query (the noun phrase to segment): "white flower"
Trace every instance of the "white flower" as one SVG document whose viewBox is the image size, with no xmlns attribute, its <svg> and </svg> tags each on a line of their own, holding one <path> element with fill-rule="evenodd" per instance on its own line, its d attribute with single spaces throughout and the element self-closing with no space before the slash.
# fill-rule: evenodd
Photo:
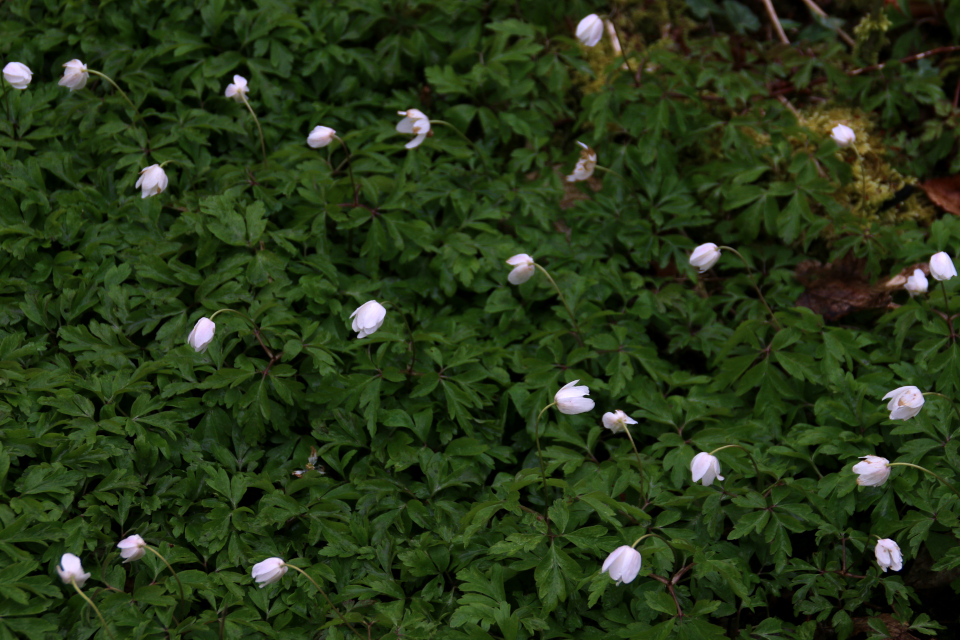
<svg viewBox="0 0 960 640">
<path fill-rule="evenodd" d="M 57 568 L 58 573 L 64 583 L 69 584 L 74 580 L 78 588 L 82 588 L 85 582 L 91 575 L 83 571 L 82 565 L 80 559 L 75 555 L 71 553 L 63 554 L 59 565 Z"/>
<path fill-rule="evenodd" d="M 243 102 L 246 95 L 249 91 L 247 80 L 243 77 L 239 75 L 233 75 L 233 82 L 226 87 L 225 96 L 229 98 L 232 98 L 239 102 Z"/>
<path fill-rule="evenodd" d="M 317 126 L 309 133 L 307 140 L 308 145 L 312 148 L 322 148 L 329 145 L 335 137 L 336 131 L 331 128 L 324 126 Z"/>
<path fill-rule="evenodd" d="M 11 62 L 3 67 L 3 77 L 10 85 L 16 89 L 21 90 L 26 89 L 32 79 L 32 72 L 25 64 L 18 62 Z"/>
<path fill-rule="evenodd" d="M 578 25 L 576 31 L 576 36 L 582 44 L 588 47 L 593 47 L 599 42 L 603 34 L 603 21 L 595 14 L 590 14 L 581 20 Z"/>
<path fill-rule="evenodd" d="M 709 486 L 713 483 L 715 479 L 724 480 L 724 477 L 720 475 L 720 467 L 719 460 L 714 456 L 705 452 L 701 452 L 692 459 L 690 466 L 693 482 L 702 481 L 703 486 Z"/>
<path fill-rule="evenodd" d="M 555 395 L 555 402 L 561 413 L 572 415 L 580 414 L 593 409 L 596 403 L 591 399 L 586 397 L 590 392 L 588 386 L 576 386 L 579 380 L 575 380 L 562 387 Z"/>
<path fill-rule="evenodd" d="M 928 291 L 928 281 L 924 273 L 921 269 L 915 269 L 912 276 L 908 277 L 904 287 L 912 297 L 920 293 L 924 293 Z"/>
<path fill-rule="evenodd" d="M 508 259 L 506 263 L 514 268 L 508 275 L 508 280 L 511 284 L 518 285 L 527 281 L 535 274 L 535 261 L 527 254 L 517 254 Z"/>
<path fill-rule="evenodd" d="M 376 332 L 382 325 L 384 321 L 386 310 L 383 306 L 374 300 L 365 303 L 355 310 L 350 316 L 353 320 L 352 325 L 352 329 L 358 332 L 357 339 L 362 339 Z"/>
<path fill-rule="evenodd" d="M 204 352 L 212 341 L 214 337 L 216 326 L 214 322 L 206 317 L 201 317 L 196 323 L 187 340 L 188 344 L 195 349 L 196 353 Z"/>
<path fill-rule="evenodd" d="M 930 273 L 935 280 L 942 281 L 948 280 L 958 275 L 955 265 L 949 255 L 945 252 L 939 252 L 931 257 L 929 265 Z"/>
<path fill-rule="evenodd" d="M 580 158 L 572 174 L 566 177 L 567 182 L 585 181 L 593 175 L 597 162 L 597 157 L 596 152 L 582 142 L 576 141 L 583 149 L 580 154 Z"/>
<path fill-rule="evenodd" d="M 168 185 L 168 178 L 162 167 L 158 164 L 154 164 L 143 169 L 137 182 L 134 188 L 142 188 L 142 193 L 141 198 L 144 199 L 151 196 L 157 195 L 166 189 Z"/>
<path fill-rule="evenodd" d="M 878 564 L 885 573 L 889 568 L 899 572 L 902 568 L 902 553 L 896 542 L 891 539 L 879 539 L 875 547 L 875 554 Z"/>
<path fill-rule="evenodd" d="M 891 411 L 890 420 L 906 420 L 917 415 L 923 407 L 924 399 L 922 392 L 916 386 L 903 386 L 888 392 L 882 399 L 884 400 L 891 399 L 887 405 L 887 410 Z"/>
<path fill-rule="evenodd" d="M 261 589 L 265 586 L 279 581 L 288 570 L 283 559 L 276 557 L 272 557 L 254 565 L 251 574 L 252 578 L 259 584 Z"/>
<path fill-rule="evenodd" d="M 82 89 L 85 85 L 89 77 L 86 65 L 76 58 L 64 64 L 64 76 L 58 81 L 59 86 L 65 86 L 71 91 Z"/>
<path fill-rule="evenodd" d="M 839 147 L 845 148 L 852 144 L 856 140 L 855 132 L 849 127 L 843 124 L 839 124 L 831 130 L 831 137 Z"/>
<path fill-rule="evenodd" d="M 146 544 L 141 536 L 134 534 L 122 540 L 116 545 L 121 551 L 121 557 L 124 558 L 124 563 L 132 561 L 138 560 L 144 556 L 146 552 Z"/>
<path fill-rule="evenodd" d="M 852 471 L 858 475 L 857 484 L 863 486 L 879 486 L 885 483 L 890 474 L 889 461 L 884 458 L 872 455 L 869 455 L 860 457 L 861 461 L 852 466 Z"/>
<path fill-rule="evenodd" d="M 640 553 L 633 548 L 625 545 L 619 547 L 612 552 L 604 562 L 602 566 L 601 573 L 608 572 L 611 579 L 616 580 L 618 586 L 622 583 L 630 583 L 635 579 L 639 572 L 642 560 Z"/>
<path fill-rule="evenodd" d="M 410 149 L 417 147 L 424 141 L 430 131 L 430 122 L 428 117 L 420 111 L 416 109 L 410 109 L 406 111 L 398 111 L 397 114 L 405 117 L 396 125 L 396 130 L 401 133 L 414 134 L 417 136 L 405 145 L 405 148 Z"/>
<path fill-rule="evenodd" d="M 689 262 L 691 266 L 698 268 L 700 273 L 704 273 L 715 265 L 721 256 L 721 252 L 717 245 L 713 243 L 705 243 L 695 248 L 690 257 Z"/>
<path fill-rule="evenodd" d="M 634 420 L 621 410 L 617 410 L 614 412 L 608 412 L 602 415 L 602 420 L 604 427 L 616 434 L 622 432 L 628 424 L 637 424 L 637 421 Z"/>
</svg>

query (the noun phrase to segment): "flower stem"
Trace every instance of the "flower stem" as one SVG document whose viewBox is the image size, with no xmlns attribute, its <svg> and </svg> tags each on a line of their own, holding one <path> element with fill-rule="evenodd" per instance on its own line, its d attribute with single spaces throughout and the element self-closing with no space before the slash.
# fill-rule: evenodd
<svg viewBox="0 0 960 640">
<path fill-rule="evenodd" d="M 446 126 L 453 130 L 464 140 L 473 147 L 473 148 L 480 157 L 486 171 L 489 173 L 490 169 L 487 163 L 486 156 L 473 140 L 468 137 L 455 126 L 448 122 L 440 120 L 428 120 L 432 124 L 437 124 Z"/>
<path fill-rule="evenodd" d="M 551 526 L 548 512 L 549 504 L 549 497 L 544 464 L 539 437 L 539 421 L 544 412 L 557 404 L 555 402 L 546 406 L 539 412 L 535 421 L 535 437 L 542 480 L 542 487 L 545 505 L 544 508 L 544 518 L 547 524 L 547 535 L 551 535 Z"/>
<path fill-rule="evenodd" d="M 357 188 L 352 169 L 352 155 L 346 143 L 338 136 L 334 135 L 334 139 L 338 140 L 343 147 L 347 155 L 346 162 L 354 196 L 355 200 L 357 197 Z"/>
<path fill-rule="evenodd" d="M 75 579 L 71 577 L 70 583 L 76 591 L 89 605 L 96 613 L 103 627 L 107 632 L 109 636 L 115 640 L 115 637 L 106 622 L 100 611 L 90 598 L 84 593 L 76 583 Z"/>
<path fill-rule="evenodd" d="M 254 120 L 258 130 L 261 144 L 262 156 L 263 154 L 264 167 L 267 167 L 267 155 L 265 149 L 265 142 L 261 126 L 258 118 L 252 108 L 246 97 L 245 92 L 239 92 L 243 102 L 251 114 Z"/>
<path fill-rule="evenodd" d="M 352 626 L 344 617 L 339 610 L 330 599 L 326 593 L 313 578 L 302 569 L 294 565 L 288 563 L 284 563 L 284 566 L 295 570 L 300 573 L 308 579 L 323 596 L 339 618 L 348 628 L 362 638 L 364 636 Z"/>
<path fill-rule="evenodd" d="M 737 448 L 743 450 L 747 454 L 751 461 L 754 467 L 757 480 L 759 487 L 760 478 L 760 474 L 758 466 L 756 461 L 748 449 L 740 445 L 734 444 L 721 446 L 708 454 L 712 456 L 716 453 L 724 449 L 731 448 Z"/>
<path fill-rule="evenodd" d="M 622 39 L 619 35 L 615 20 L 616 15 L 612 15 L 609 21 L 613 28 L 617 43 L 618 43 L 622 57 L 627 68 L 633 78 L 636 79 L 636 75 L 631 66 Z"/>
<path fill-rule="evenodd" d="M 9 102 L 7 83 L 4 81 L 0 83 L 3 87 L 3 97 L 6 107 L 8 121 L 10 125 L 11 129 L 11 139 L 16 139 L 14 138 L 15 132 L 15 127 Z M 13 148 L 16 150 L 16 147 Z"/>
<path fill-rule="evenodd" d="M 225 308 L 217 311 L 209 317 L 212 322 L 216 316 L 222 313 L 228 312 L 236 314 L 248 321 L 254 329 L 253 333 L 269 358 L 273 361 L 280 358 L 262 341 L 259 325 L 248 316 L 238 311 L 229 308 Z"/>
<path fill-rule="evenodd" d="M 866 170 L 863 158 L 855 143 L 853 143 L 853 147 L 858 159 L 861 173 L 862 191 L 861 211 L 865 212 L 867 203 L 865 179 L 866 175 Z"/>
<path fill-rule="evenodd" d="M 178 583 L 181 598 L 181 602 L 185 602 L 185 599 L 183 586 L 177 573 L 166 559 L 154 548 L 148 545 L 144 545 L 144 547 L 155 555 L 164 563 L 174 576 Z"/>
<path fill-rule="evenodd" d="M 771 308 L 768 304 L 759 287 L 756 281 L 754 273 L 749 264 L 739 252 L 731 247 L 727 246 L 721 246 L 717 249 L 730 251 L 739 257 L 746 267 L 753 287 L 757 293 L 761 301 L 769 313 L 775 327 L 778 332 L 781 328 Z"/>
<path fill-rule="evenodd" d="M 662 540 L 670 546 L 672 547 L 666 539 L 659 535 L 654 533 L 647 533 L 638 538 L 631 546 L 631 548 L 635 548 L 641 541 L 648 537 L 656 537 Z"/>
<path fill-rule="evenodd" d="M 943 394 L 936 392 L 923 392 L 922 395 L 925 396 L 937 396 L 946 399 L 951 402 L 953 408 L 958 417 L 960 420 L 960 410 L 957 406 L 953 399 Z"/>
<path fill-rule="evenodd" d="M 559 287 L 547 270 L 538 263 L 534 263 L 534 266 L 541 271 L 554 287 L 557 292 L 559 298 L 568 313 L 570 317 L 575 331 L 575 335 L 580 346 L 583 346 L 580 329 L 573 311 L 567 303 Z"/>
<path fill-rule="evenodd" d="M 626 178 L 618 172 L 612 169 L 596 164 L 595 169 L 615 175 L 625 182 L 626 182 Z"/>
<path fill-rule="evenodd" d="M 934 477 L 947 487 L 957 495 L 960 496 L 960 492 L 943 478 L 939 475 L 923 467 L 909 463 L 899 462 L 892 463 L 888 463 L 887 467 L 900 466 L 906 466 L 920 470 Z"/>
<path fill-rule="evenodd" d="M 143 118 L 139 110 L 124 91 L 108 76 L 101 72 L 91 69 L 87 69 L 88 73 L 98 76 L 104 79 L 114 87 L 131 107 L 139 120 L 143 123 Z"/>
<path fill-rule="evenodd" d="M 643 491 L 643 468 L 640 456 L 637 448 L 632 436 L 628 425 L 624 423 L 623 426 L 627 436 L 630 441 L 638 463 L 638 471 L 640 478 L 641 497 L 645 499 L 645 495 Z"/>
</svg>

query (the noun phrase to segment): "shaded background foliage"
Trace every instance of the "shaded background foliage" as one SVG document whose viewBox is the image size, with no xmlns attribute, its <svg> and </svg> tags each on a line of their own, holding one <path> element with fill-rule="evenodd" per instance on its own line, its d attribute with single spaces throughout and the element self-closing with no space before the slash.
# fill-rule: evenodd
<svg viewBox="0 0 960 640">
<path fill-rule="evenodd" d="M 924 465 L 954 481 L 960 466 L 952 408 L 933 398 L 911 422 L 891 423 L 879 398 L 902 383 L 957 396 L 960 352 L 936 302 L 892 292 L 884 310 L 858 310 L 836 322 L 794 304 L 805 288 L 794 269 L 840 261 L 868 287 L 957 244 L 960 225 L 917 195 L 884 209 L 892 194 L 919 179 L 957 172 L 956 53 L 896 63 L 922 50 L 956 43 L 960 2 L 934 3 L 932 17 L 904 2 L 883 9 L 889 28 L 852 51 L 801 6 L 777 6 L 794 46 L 776 43 L 760 4 L 698 0 L 601 6 L 579 1 L 128 2 L 47 2 L 0 4 L 0 54 L 35 70 L 29 90 L 7 92 L 9 117 L 0 121 L 0 318 L 0 638 L 106 637 L 79 597 L 59 584 L 54 568 L 63 552 L 78 553 L 93 576 L 87 588 L 120 638 L 344 637 L 350 635 L 303 578 L 290 574 L 279 587 L 254 588 L 249 567 L 268 556 L 281 556 L 315 575 L 353 625 L 374 637 L 452 638 L 605 637 L 879 637 L 956 632 L 955 587 L 960 554 L 957 498 L 939 483 L 900 469 L 884 487 L 857 489 L 849 465 L 867 452 Z M 547 413 L 541 427 L 552 496 L 542 502 L 533 419 L 561 385 L 575 378 L 590 386 L 598 409 L 577 417 Z M 782 329 L 773 326 L 742 267 L 729 255 L 702 278 L 686 265 L 690 249 L 706 240 L 738 247 L 754 266 Z M 608 47 L 583 50 L 571 36 L 581 16 L 611 9 L 632 59 L 627 73 Z M 511 288 L 504 259 L 528 252 L 552 272 L 579 319 L 577 333 L 542 276 Z M 115 78 L 138 105 L 140 120 L 102 79 L 73 94 L 55 85 L 63 63 L 74 57 Z M 646 533 L 640 578 L 618 588 L 597 570 L 609 551 Z M 415 107 L 467 134 L 472 146 L 441 124 L 420 148 L 406 152 L 394 112 Z M 244 320 L 225 313 L 208 352 L 197 355 L 184 341 L 195 320 L 227 306 L 254 317 L 274 362 Z M 114 544 L 129 533 L 140 533 L 173 563 L 188 594 L 181 605 L 176 582 L 155 558 L 121 566 Z M 746 446 L 759 465 L 734 448 L 720 454 L 726 481 L 707 488 L 689 482 L 689 459 L 726 443 Z M 369 298 L 389 306 L 384 328 L 362 342 L 354 339 L 347 316 Z M 601 429 L 599 414 L 618 407 L 636 418 L 643 477 L 626 439 Z M 222 94 L 234 73 L 245 76 L 267 141 L 266 165 L 248 112 Z M 897 539 L 907 558 L 902 574 L 881 574 L 873 561 L 870 534 Z M 592 145 L 605 168 L 588 186 L 563 184 L 577 157 L 576 139 Z M 303 139 L 316 123 L 335 128 L 353 152 L 354 193 L 341 146 L 310 150 Z M 140 168 L 169 160 L 170 188 L 144 201 L 133 187 Z M 842 119 L 857 131 L 860 154 L 838 150 L 826 135 Z M 844 2 L 827 9 L 850 32 L 872 3 Z M 302 473 L 313 446 L 324 471 Z M 889 58 L 886 67 L 850 73 Z"/>
</svg>

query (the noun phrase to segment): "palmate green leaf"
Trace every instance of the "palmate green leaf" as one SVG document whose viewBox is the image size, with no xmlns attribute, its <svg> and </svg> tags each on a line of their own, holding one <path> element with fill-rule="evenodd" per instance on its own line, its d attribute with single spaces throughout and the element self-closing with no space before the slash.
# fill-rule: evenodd
<svg viewBox="0 0 960 640">
<path fill-rule="evenodd" d="M 579 566 L 572 558 L 555 544 L 547 546 L 546 552 L 536 567 L 534 576 L 537 586 L 538 594 L 547 610 L 551 610 L 568 597 L 568 581 L 575 582 L 579 580 L 581 574 Z"/>
</svg>

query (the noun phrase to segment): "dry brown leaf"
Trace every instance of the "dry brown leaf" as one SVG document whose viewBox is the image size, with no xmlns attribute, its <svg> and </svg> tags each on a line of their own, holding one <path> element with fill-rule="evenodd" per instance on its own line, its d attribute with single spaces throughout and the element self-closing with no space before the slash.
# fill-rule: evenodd
<svg viewBox="0 0 960 640">
<path fill-rule="evenodd" d="M 955 215 L 960 215 L 960 175 L 956 175 L 946 177 L 929 179 L 920 185 L 932 201 L 946 211 Z"/>
<path fill-rule="evenodd" d="M 824 265 L 817 261 L 810 260 L 800 263 L 795 270 L 796 277 L 806 290 L 796 301 L 796 305 L 806 307 L 823 316 L 826 321 L 835 321 L 850 313 L 862 310 L 896 308 L 890 293 L 891 289 L 881 283 L 872 286 L 863 275 L 864 262 L 849 254 L 840 260 Z"/>
</svg>

